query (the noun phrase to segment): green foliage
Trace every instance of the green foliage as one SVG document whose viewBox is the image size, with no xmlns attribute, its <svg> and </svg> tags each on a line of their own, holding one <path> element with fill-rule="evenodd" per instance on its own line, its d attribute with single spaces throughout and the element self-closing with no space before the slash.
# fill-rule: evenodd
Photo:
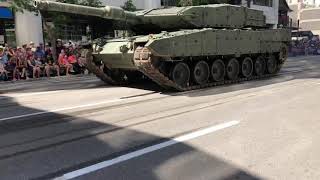
<svg viewBox="0 0 320 180">
<path fill-rule="evenodd" d="M 229 3 L 229 0 L 180 0 L 179 2 L 179 6 L 196 6 L 200 5 L 215 4 L 225 3 Z"/>
<path fill-rule="evenodd" d="M 128 0 L 123 4 L 125 5 L 120 8 L 124 8 L 122 9 L 129 11 L 136 11 L 137 9 L 135 5 L 134 5 L 132 0 Z"/>
<path fill-rule="evenodd" d="M 102 4 L 100 0 L 78 0 L 78 4 L 84 5 L 87 6 L 97 7 L 102 6 Z"/>
<path fill-rule="evenodd" d="M 24 12 L 22 11 L 24 10 L 35 11 L 35 10 L 32 5 L 33 0 L 13 0 L 11 4 L 12 4 L 12 8 L 16 11 Z M 46 15 L 44 16 L 50 17 L 51 21 L 52 19 L 53 24 L 61 24 L 66 23 L 70 21 L 69 17 L 63 14 L 56 12 L 47 12 L 42 14 Z M 56 0 L 57 2 L 61 2 L 66 3 L 83 5 L 97 7 L 101 6 L 102 4 L 100 0 Z"/>
<path fill-rule="evenodd" d="M 192 6 L 193 5 L 193 1 L 191 0 L 180 0 L 179 2 L 179 6 Z"/>
<path fill-rule="evenodd" d="M 33 11 L 34 11 L 34 9 L 32 5 L 32 1 L 30 0 L 13 0 L 11 3 L 11 7 L 13 10 L 14 11 L 23 12 L 24 10 Z"/>
<path fill-rule="evenodd" d="M 180 0 L 180 5 L 183 6 L 191 6 L 204 5 L 209 4 L 209 0 Z"/>
</svg>

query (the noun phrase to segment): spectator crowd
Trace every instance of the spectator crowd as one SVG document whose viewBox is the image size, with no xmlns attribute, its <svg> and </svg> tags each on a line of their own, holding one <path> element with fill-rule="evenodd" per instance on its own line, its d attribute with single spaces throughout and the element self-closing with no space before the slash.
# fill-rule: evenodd
<svg viewBox="0 0 320 180">
<path fill-rule="evenodd" d="M 27 80 L 31 78 L 35 78 L 57 76 L 63 75 L 78 74 L 85 72 L 85 65 L 83 61 L 80 57 L 81 53 L 81 46 L 73 44 L 72 42 L 66 43 L 68 44 L 63 44 L 61 40 L 58 40 L 56 49 L 57 57 L 53 58 L 52 47 L 49 46 L 49 44 L 40 44 L 37 46 L 32 42 L 26 44 L 21 47 L 9 47 L 6 43 L 5 46 L 0 46 L 0 81 L 5 81 L 10 80 L 15 81 L 24 79 Z"/>
<path fill-rule="evenodd" d="M 297 40 L 293 40 L 291 43 L 290 49 L 289 51 L 291 56 L 308 55 L 320 55 L 320 42 L 319 37 L 315 36 L 315 37 L 308 39 L 310 38 L 302 38 Z"/>
</svg>

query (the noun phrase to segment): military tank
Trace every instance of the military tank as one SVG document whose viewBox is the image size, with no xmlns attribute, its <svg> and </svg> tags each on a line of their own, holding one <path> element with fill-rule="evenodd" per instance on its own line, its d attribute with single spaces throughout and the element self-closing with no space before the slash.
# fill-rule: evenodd
<svg viewBox="0 0 320 180">
<path fill-rule="evenodd" d="M 108 84 L 119 85 L 130 82 L 144 77 L 153 81 L 164 88 L 184 91 L 262 78 L 273 76 L 278 73 L 287 58 L 288 52 L 288 44 L 291 38 L 290 30 L 281 28 L 277 29 L 268 28 L 263 12 L 245 7 L 226 4 L 219 4 L 196 6 L 162 8 L 133 12 L 129 12 L 117 7 L 109 6 L 98 8 L 40 0 L 34 0 L 34 6 L 41 11 L 51 11 L 93 16 L 118 21 L 125 22 L 135 34 L 131 37 L 108 39 L 100 38 L 88 48 L 82 51 L 82 57 L 87 59 L 87 68 Z"/>
</svg>

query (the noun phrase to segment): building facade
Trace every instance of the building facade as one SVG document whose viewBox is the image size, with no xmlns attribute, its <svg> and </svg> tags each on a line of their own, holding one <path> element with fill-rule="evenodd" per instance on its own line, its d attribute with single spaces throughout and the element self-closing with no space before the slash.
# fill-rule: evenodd
<svg viewBox="0 0 320 180">
<path fill-rule="evenodd" d="M 12 46 L 20 46 L 24 44 L 30 43 L 31 41 L 38 44 L 43 42 L 42 23 L 40 15 L 26 11 L 22 12 L 12 12 L 10 6 L 9 1 L 2 0 L 0 3 L 0 30 L 1 28 L 0 37 L 0 44 L 7 43 Z"/>
<path fill-rule="evenodd" d="M 293 12 L 290 13 L 290 17 L 295 20 L 299 22 L 299 27 L 301 31 L 310 31 L 314 34 L 316 35 L 320 35 L 320 0 L 288 0 L 288 3 Z"/>
<path fill-rule="evenodd" d="M 273 28 L 277 28 L 278 23 L 279 9 L 279 0 L 256 0 L 252 1 L 249 1 L 250 5 L 251 8 L 263 11 L 265 16 L 266 16 L 266 23 L 273 27 Z M 242 5 L 246 5 L 248 4 L 248 0 L 242 0 Z"/>
<path fill-rule="evenodd" d="M 14 15 L 11 10 L 6 7 L 0 7 L 0 44 L 3 44 L 8 41 L 15 41 L 15 30 Z"/>
</svg>

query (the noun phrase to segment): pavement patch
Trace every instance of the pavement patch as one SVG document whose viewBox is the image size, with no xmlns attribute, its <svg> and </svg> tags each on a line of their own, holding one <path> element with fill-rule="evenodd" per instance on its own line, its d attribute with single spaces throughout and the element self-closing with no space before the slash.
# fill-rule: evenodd
<svg viewBox="0 0 320 180">
<path fill-rule="evenodd" d="M 53 113 L 64 111 L 76 109 L 81 108 L 91 107 L 94 106 L 106 104 L 117 102 L 124 101 L 121 99 L 114 99 L 112 100 L 111 100 L 95 103 L 80 105 L 71 107 L 67 107 L 51 110 L 38 112 L 27 114 L 20 115 L 14 116 L 3 118 L 0 119 L 0 121 L 3 121 L 16 119 L 28 117 L 40 115 L 44 114 Z"/>
<path fill-rule="evenodd" d="M 234 126 L 240 123 L 240 121 L 231 121 L 224 123 L 213 126 L 200 130 L 196 131 L 180 136 L 168 141 L 162 142 L 162 143 L 147 147 L 130 153 L 119 156 L 113 159 L 101 162 L 72 172 L 67 173 L 60 177 L 55 178 L 54 180 L 67 180 L 82 176 L 96 171 L 101 169 L 106 168 L 125 161 L 142 156 L 149 153 L 165 148 L 176 144 L 194 139 L 203 136 Z"/>
</svg>

